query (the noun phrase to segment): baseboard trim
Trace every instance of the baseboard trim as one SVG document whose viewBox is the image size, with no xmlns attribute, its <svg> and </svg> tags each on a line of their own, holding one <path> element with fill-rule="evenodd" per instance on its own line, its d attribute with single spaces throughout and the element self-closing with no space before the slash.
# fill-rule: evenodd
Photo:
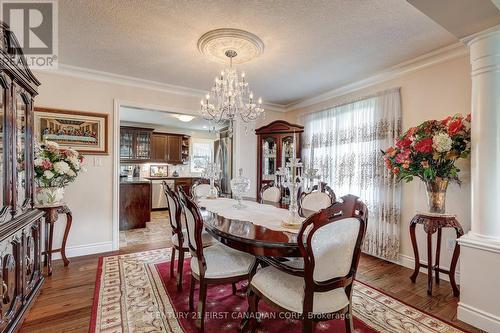
<svg viewBox="0 0 500 333">
<path fill-rule="evenodd" d="M 489 332 L 500 332 L 500 317 L 490 313 L 484 311 L 472 306 L 459 302 L 457 310 L 457 316 L 459 320 L 466 322 L 482 330 Z"/>
<path fill-rule="evenodd" d="M 94 254 L 113 251 L 113 245 L 112 240 L 108 242 L 103 242 L 90 244 L 71 246 L 67 247 L 66 254 L 68 258 Z M 61 259 L 60 253 L 54 253 L 52 257 L 54 261 L 55 259 Z"/>
<path fill-rule="evenodd" d="M 415 260 L 413 257 L 406 255 L 400 253 L 397 260 L 390 260 L 385 258 L 379 257 L 378 258 L 382 259 L 395 264 L 408 268 L 413 270 L 415 266 Z M 460 272 L 456 270 L 455 275 L 456 283 L 460 285 Z M 442 280 L 449 281 L 449 276 L 446 274 L 440 273 L 440 277 Z M 420 268 L 420 272 L 426 274 L 427 274 L 427 269 L 425 268 Z M 449 267 L 441 266 L 440 267 L 444 269 L 449 270 Z"/>
<path fill-rule="evenodd" d="M 415 259 L 412 257 L 407 255 L 401 254 L 400 253 L 399 258 L 398 263 L 402 266 L 412 269 L 414 269 L 415 265 Z M 459 285 L 460 283 L 460 273 L 457 269 L 457 271 L 455 271 L 455 279 L 457 284 Z M 449 277 L 447 274 L 441 273 L 439 274 L 440 278 L 446 281 L 449 281 Z M 420 272 L 423 273 L 427 274 L 427 269 L 425 268 L 420 268 Z M 449 270 L 449 267 L 443 266 L 440 265 L 440 267 L 446 270 Z"/>
</svg>

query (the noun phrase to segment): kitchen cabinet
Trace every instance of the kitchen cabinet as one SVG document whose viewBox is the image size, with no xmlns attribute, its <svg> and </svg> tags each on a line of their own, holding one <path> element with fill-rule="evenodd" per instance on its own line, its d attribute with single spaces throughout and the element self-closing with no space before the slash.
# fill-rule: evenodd
<svg viewBox="0 0 500 333">
<path fill-rule="evenodd" d="M 151 145 L 152 161 L 157 162 L 162 162 L 166 163 L 168 160 L 168 136 L 163 134 L 153 133 L 151 139 Z"/>
<path fill-rule="evenodd" d="M 151 137 L 151 160 L 155 162 L 174 164 L 183 164 L 187 163 L 189 156 L 189 136 L 176 134 L 154 132 Z"/>
<path fill-rule="evenodd" d="M 129 181 L 125 179 L 120 182 L 119 224 L 119 230 L 127 230 L 137 228 L 144 228 L 150 220 L 151 202 L 151 183 L 148 181 Z"/>
<path fill-rule="evenodd" d="M 152 146 L 151 140 L 153 129 L 124 126 L 120 126 L 120 160 L 128 162 L 146 162 L 151 160 L 151 144 Z"/>
<path fill-rule="evenodd" d="M 178 136 L 170 136 L 172 135 L 168 136 L 168 162 L 172 164 L 182 164 L 182 137 Z"/>
</svg>

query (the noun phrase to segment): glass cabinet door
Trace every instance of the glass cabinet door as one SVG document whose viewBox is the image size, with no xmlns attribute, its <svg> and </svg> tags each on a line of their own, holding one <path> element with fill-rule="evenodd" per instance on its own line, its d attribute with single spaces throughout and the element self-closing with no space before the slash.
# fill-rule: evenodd
<svg viewBox="0 0 500 333">
<path fill-rule="evenodd" d="M 286 166 L 286 163 L 290 162 L 291 157 L 292 159 L 293 153 L 293 136 L 286 136 L 281 139 L 281 166 Z"/>
<path fill-rule="evenodd" d="M 4 191 L 5 183 L 4 175 L 5 171 L 5 167 L 6 167 L 4 159 L 5 154 L 4 147 L 4 141 L 6 137 L 5 126 L 6 117 L 5 116 L 5 88 L 0 84 L 0 209 L 4 210 L 2 209 L 9 204 L 5 202 L 6 200 Z"/>
<path fill-rule="evenodd" d="M 151 136 L 150 132 L 143 132 L 141 131 L 136 133 L 136 154 L 135 158 L 139 160 L 145 160 L 150 159 L 151 143 Z"/>
<path fill-rule="evenodd" d="M 266 137 L 268 138 L 263 138 L 261 142 L 262 146 L 262 181 L 276 181 L 277 157 L 277 139 L 274 137 Z"/>
<path fill-rule="evenodd" d="M 28 201 L 27 190 L 27 170 L 26 170 L 28 155 L 26 132 L 27 124 L 27 113 L 28 107 L 26 102 L 21 94 L 17 92 L 16 97 L 15 119 L 16 119 L 15 127 L 16 149 L 16 180 L 17 202 L 18 210 L 22 210 L 26 205 Z"/>
<path fill-rule="evenodd" d="M 120 159 L 133 159 L 133 133 L 129 131 L 122 130 L 120 133 Z"/>
</svg>

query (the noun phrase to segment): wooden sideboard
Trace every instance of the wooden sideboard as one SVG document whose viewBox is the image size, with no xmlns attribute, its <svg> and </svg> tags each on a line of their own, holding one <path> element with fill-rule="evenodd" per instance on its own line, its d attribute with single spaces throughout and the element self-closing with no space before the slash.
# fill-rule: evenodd
<svg viewBox="0 0 500 333">
<path fill-rule="evenodd" d="M 41 271 L 41 235 L 43 212 L 34 208 L 33 160 L 34 156 L 34 98 L 37 94 L 37 88 L 40 84 L 27 65 L 16 38 L 7 25 L 1 22 L 0 37 L 0 99 L 0 187 L 0 285 L 2 290 L 0 308 L 0 332 L 13 332 L 19 328 L 25 315 L 39 292 L 44 280 Z"/>
</svg>

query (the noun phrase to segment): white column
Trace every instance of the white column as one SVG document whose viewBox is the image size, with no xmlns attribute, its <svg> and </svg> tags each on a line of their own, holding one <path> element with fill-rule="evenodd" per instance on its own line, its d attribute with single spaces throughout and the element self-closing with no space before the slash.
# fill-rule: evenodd
<svg viewBox="0 0 500 333">
<path fill-rule="evenodd" d="M 472 118 L 471 195 L 471 231 L 459 240 L 461 247 L 460 269 L 461 295 L 458 307 L 458 318 L 488 332 L 500 332 L 500 165 L 500 26 L 493 28 L 470 37 L 465 40 L 469 48 L 470 55 L 472 86 Z"/>
</svg>

